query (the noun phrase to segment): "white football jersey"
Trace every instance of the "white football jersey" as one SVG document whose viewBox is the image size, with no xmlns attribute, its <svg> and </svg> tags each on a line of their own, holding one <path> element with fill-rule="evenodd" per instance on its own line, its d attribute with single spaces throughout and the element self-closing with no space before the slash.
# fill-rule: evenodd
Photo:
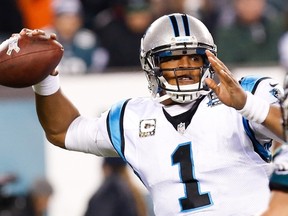
<svg viewBox="0 0 288 216">
<path fill-rule="evenodd" d="M 190 123 L 183 121 L 172 125 L 169 115 L 163 111 L 163 105 L 150 98 L 137 98 L 124 101 L 115 105 L 105 114 L 96 121 L 97 126 L 94 132 L 98 134 L 89 147 L 77 149 L 79 151 L 93 152 L 94 154 L 107 156 L 107 149 L 115 151 L 126 160 L 151 194 L 153 200 L 154 210 L 157 216 L 193 215 L 210 216 L 243 216 L 254 215 L 264 210 L 269 200 L 269 191 L 268 184 L 271 171 L 270 161 L 271 157 L 269 150 L 271 139 L 262 138 L 257 139 L 259 133 L 253 131 L 251 124 L 246 120 L 234 109 L 221 104 L 217 99 L 207 95 L 196 105 L 195 103 L 190 114 L 192 118 Z M 244 89 L 262 97 L 272 103 L 277 101 L 276 97 L 277 89 L 271 79 L 260 79 L 252 77 L 241 80 Z M 71 133 L 75 134 L 76 126 L 69 130 L 69 140 L 80 140 L 72 137 Z M 67 148 L 75 150 L 71 144 L 67 144 Z"/>
</svg>

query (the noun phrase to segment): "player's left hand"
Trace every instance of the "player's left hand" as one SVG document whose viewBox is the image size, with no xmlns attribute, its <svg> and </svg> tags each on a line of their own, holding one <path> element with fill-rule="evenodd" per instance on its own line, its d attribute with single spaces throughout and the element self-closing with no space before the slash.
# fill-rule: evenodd
<svg viewBox="0 0 288 216">
<path fill-rule="evenodd" d="M 223 103 L 228 106 L 233 107 L 238 110 L 242 109 L 246 103 L 246 99 L 247 97 L 245 92 L 242 88 L 239 83 L 234 77 L 233 75 L 223 62 L 218 59 L 214 54 L 207 50 L 206 49 L 206 54 L 211 65 L 213 69 L 218 76 L 220 80 L 220 82 L 218 85 L 213 79 L 209 78 L 206 78 L 205 82 L 215 93 L 221 101 Z"/>
</svg>

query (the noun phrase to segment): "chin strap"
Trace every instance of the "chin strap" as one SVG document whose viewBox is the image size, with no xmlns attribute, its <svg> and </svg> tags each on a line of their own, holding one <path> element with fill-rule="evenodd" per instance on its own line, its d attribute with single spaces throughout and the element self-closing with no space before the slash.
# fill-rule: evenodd
<svg viewBox="0 0 288 216">
<path fill-rule="evenodd" d="M 201 96 L 206 95 L 210 93 L 210 91 L 206 91 L 205 90 L 201 91 L 193 92 L 191 93 L 186 95 L 184 94 L 179 94 L 169 93 L 169 92 L 164 95 L 157 98 L 158 102 L 160 102 L 160 103 L 168 99 L 170 99 L 175 102 L 178 103 L 182 104 L 189 103 L 196 100 L 201 97 Z"/>
<path fill-rule="evenodd" d="M 161 103 L 166 100 L 171 99 L 171 96 L 167 94 L 164 95 L 159 97 L 158 96 L 157 100 L 160 104 Z"/>
</svg>

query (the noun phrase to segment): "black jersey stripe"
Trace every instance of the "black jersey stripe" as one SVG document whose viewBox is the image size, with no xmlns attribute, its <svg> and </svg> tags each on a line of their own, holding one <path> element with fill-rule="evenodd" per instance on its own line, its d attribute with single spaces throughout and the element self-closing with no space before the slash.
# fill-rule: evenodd
<svg viewBox="0 0 288 216">
<path fill-rule="evenodd" d="M 259 84 L 262 80 L 268 79 L 271 77 L 263 77 L 258 80 L 256 82 L 251 92 L 253 94 L 254 94 Z"/>
</svg>

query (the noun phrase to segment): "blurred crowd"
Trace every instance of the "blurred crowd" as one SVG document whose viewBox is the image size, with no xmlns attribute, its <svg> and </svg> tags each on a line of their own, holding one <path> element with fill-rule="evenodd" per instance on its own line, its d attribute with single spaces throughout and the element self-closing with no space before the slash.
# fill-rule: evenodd
<svg viewBox="0 0 288 216">
<path fill-rule="evenodd" d="M 43 29 L 57 34 L 58 40 L 64 45 L 65 53 L 59 67 L 62 74 L 102 73 L 103 72 L 129 70 L 140 70 L 139 54 L 140 40 L 146 29 L 153 20 L 167 13 L 182 12 L 193 15 L 205 23 L 212 34 L 218 47 L 219 56 L 227 65 L 258 65 L 281 64 L 287 68 L 288 33 L 288 1 L 283 0 L 167 0 L 2 0 L 0 10 L 0 41 L 4 40 L 13 33 L 18 32 L 24 27 Z"/>
<path fill-rule="evenodd" d="M 288 0 L 282 0 L 2 0 L 0 4 L 0 43 L 9 37 L 13 33 L 19 32 L 23 28 L 42 29 L 55 34 L 66 50 L 58 69 L 62 75 L 73 75 L 122 71 L 141 70 L 139 59 L 140 40 L 148 26 L 157 18 L 165 14 L 177 12 L 186 13 L 197 17 L 207 26 L 214 38 L 217 46 L 219 58 L 229 66 L 259 66 L 280 65 L 288 71 Z M 34 215 L 43 215 L 44 209 L 46 212 L 47 203 L 53 191 L 48 182 L 42 180 L 32 185 L 31 191 L 23 198 L 21 203 L 26 215 L 33 216 L 32 211 L 36 202 L 42 207 L 36 212 L 42 212 Z M 1 177 L 0 180 L 0 216 L 8 213 L 3 211 L 3 205 L 20 202 L 13 197 L 8 199 L 1 197 Z M 91 203 L 100 197 L 101 193 L 95 193 L 87 210 L 86 215 L 93 211 Z M 109 183 L 113 184 L 112 179 L 103 184 L 102 189 Z M 134 185 L 127 185 L 131 190 L 135 193 Z"/>
<path fill-rule="evenodd" d="M 52 186 L 49 182 L 45 177 L 36 177 L 28 188 L 26 193 L 20 194 L 13 194 L 5 192 L 5 187 L 11 183 L 15 183 L 18 179 L 17 175 L 11 174 L 4 175 L 0 175 L 0 216 L 46 216 L 50 199 L 53 194 L 53 190 Z"/>
</svg>

